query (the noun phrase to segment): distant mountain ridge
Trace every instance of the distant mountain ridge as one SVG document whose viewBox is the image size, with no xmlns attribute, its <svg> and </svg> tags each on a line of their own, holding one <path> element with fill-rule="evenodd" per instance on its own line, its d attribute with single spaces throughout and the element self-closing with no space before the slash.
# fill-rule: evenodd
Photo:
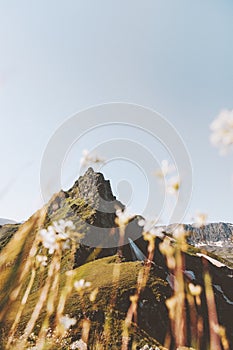
<svg viewBox="0 0 233 350">
<path fill-rule="evenodd" d="M 233 243 L 233 224 L 229 223 L 220 222 L 218 223 L 209 223 L 200 227 L 195 224 L 184 224 L 184 228 L 189 234 L 187 239 L 189 244 L 195 245 L 210 244 L 215 244 L 219 242 L 228 243 Z M 171 233 L 174 229 L 177 224 L 172 224 L 167 226 L 163 226 L 165 233 Z"/>
<path fill-rule="evenodd" d="M 195 244 L 195 245 L 204 243 L 209 244 L 211 244 L 216 243 L 221 241 L 225 243 L 229 242 L 233 244 L 233 224 L 229 223 L 219 222 L 221 223 L 211 223 L 207 224 L 202 227 L 197 227 L 194 225 L 185 225 L 185 229 L 190 232 L 190 236 L 188 238 L 189 243 L 191 244 Z"/>
</svg>

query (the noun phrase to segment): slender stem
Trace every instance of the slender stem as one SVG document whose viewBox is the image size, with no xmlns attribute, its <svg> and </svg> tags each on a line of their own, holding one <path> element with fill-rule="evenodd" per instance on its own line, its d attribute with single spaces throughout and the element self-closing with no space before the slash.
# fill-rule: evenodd
<svg viewBox="0 0 233 350">
<path fill-rule="evenodd" d="M 25 342 L 33 330 L 36 322 L 39 317 L 40 313 L 47 298 L 48 293 L 50 288 L 54 272 L 56 259 L 53 259 L 49 267 L 47 279 L 45 284 L 40 294 L 39 299 L 34 309 L 30 319 L 27 324 L 23 334 L 22 337 L 22 343 L 26 343 Z"/>
<path fill-rule="evenodd" d="M 30 280 L 28 284 L 27 288 L 22 299 L 20 306 L 16 315 L 15 320 L 12 326 L 9 334 L 9 338 L 6 347 L 8 350 L 13 340 L 16 329 L 19 322 L 26 303 L 34 282 L 36 274 L 36 271 L 34 267 L 31 274 Z"/>
<path fill-rule="evenodd" d="M 221 350 L 220 338 L 215 329 L 219 326 L 217 313 L 216 306 L 213 289 L 212 286 L 212 282 L 211 277 L 208 271 L 208 263 L 205 258 L 204 260 L 203 258 L 204 272 L 204 279 L 206 298 L 208 313 L 209 322 L 210 340 L 210 350 Z"/>
</svg>

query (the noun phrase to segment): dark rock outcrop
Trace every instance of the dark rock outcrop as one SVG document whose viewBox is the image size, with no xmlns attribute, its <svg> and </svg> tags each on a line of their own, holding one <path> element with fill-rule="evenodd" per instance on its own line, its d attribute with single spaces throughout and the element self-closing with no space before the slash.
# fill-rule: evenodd
<svg viewBox="0 0 233 350">
<path fill-rule="evenodd" d="M 186 231 L 190 232 L 188 239 L 189 243 L 194 245 L 201 244 L 211 244 L 222 241 L 224 243 L 233 243 L 233 226 L 232 224 L 220 222 L 221 223 L 210 223 L 205 225 L 201 227 L 196 227 L 195 225 L 185 224 L 184 226 Z"/>
<path fill-rule="evenodd" d="M 20 224 L 5 224 L 2 226 L 0 226 L 0 252 L 4 246 L 8 243 L 20 226 Z"/>
<path fill-rule="evenodd" d="M 204 225 L 200 227 L 194 224 L 183 224 L 185 230 L 188 234 L 187 240 L 189 244 L 197 246 L 198 245 L 213 245 L 222 242 L 222 244 L 233 244 L 233 224 L 220 222 L 221 223 L 209 223 Z M 177 224 L 173 224 L 166 226 L 162 226 L 164 232 L 168 233 L 172 233 Z"/>
<path fill-rule="evenodd" d="M 115 197 L 112 192 L 109 180 L 105 180 L 103 174 L 94 172 L 92 168 L 89 168 L 86 173 L 77 180 L 72 188 L 67 192 L 71 194 L 75 187 L 78 189 L 79 196 L 95 211 L 92 224 L 93 226 L 98 227 L 109 228 L 116 227 L 115 220 L 115 213 L 117 208 L 124 209 L 125 206 L 119 201 Z"/>
<path fill-rule="evenodd" d="M 194 224 L 183 224 L 184 228 L 187 233 L 187 242 L 191 245 L 202 249 L 208 252 L 213 253 L 220 258 L 227 261 L 232 268 L 233 266 L 233 224 L 220 222 L 221 223 L 209 223 L 200 227 Z M 175 227 L 177 227 L 177 224 L 172 224 L 167 226 L 162 226 L 163 232 L 171 235 Z"/>
</svg>

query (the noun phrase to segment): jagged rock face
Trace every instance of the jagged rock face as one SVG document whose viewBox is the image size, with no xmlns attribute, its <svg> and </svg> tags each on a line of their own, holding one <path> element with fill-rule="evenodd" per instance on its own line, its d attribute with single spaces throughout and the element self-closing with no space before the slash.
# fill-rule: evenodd
<svg viewBox="0 0 233 350">
<path fill-rule="evenodd" d="M 226 259 L 233 265 L 233 224 L 220 222 L 221 223 L 211 223 L 198 227 L 194 224 L 183 224 L 185 230 L 188 234 L 187 238 L 187 242 L 192 245 L 196 247 L 200 247 L 211 253 L 213 253 L 221 258 Z M 162 226 L 163 230 L 168 234 L 171 234 L 177 224 L 173 224 L 166 226 Z"/>
<path fill-rule="evenodd" d="M 84 175 L 79 178 L 68 192 L 72 196 L 77 193 L 80 198 L 84 200 L 86 204 L 93 210 L 93 214 L 90 218 L 86 220 L 86 230 L 84 238 L 81 240 L 79 248 L 76 253 L 75 260 L 75 267 L 81 265 L 88 260 L 91 253 L 93 258 L 100 258 L 116 254 L 119 237 L 119 233 L 115 221 L 116 216 L 115 213 L 117 208 L 123 209 L 124 205 L 116 199 L 111 190 L 110 182 L 104 179 L 104 176 L 100 173 L 94 172 L 92 168 L 89 168 Z M 96 247 L 102 248 L 95 251 Z"/>
<path fill-rule="evenodd" d="M 211 223 L 204 226 L 200 228 L 197 228 L 193 225 L 185 225 L 185 228 L 190 234 L 187 239 L 189 243 L 195 246 L 201 247 L 209 252 L 213 253 L 219 257 L 227 260 L 233 263 L 233 225 L 228 223 L 224 223 L 220 222 L 221 223 Z"/>
<path fill-rule="evenodd" d="M 198 227 L 194 224 L 183 224 L 184 228 L 189 234 L 188 238 L 188 242 L 193 245 L 204 244 L 210 244 L 215 243 L 220 241 L 226 243 L 233 242 L 233 224 L 220 222 L 221 223 L 211 223 Z M 174 228 L 177 224 L 172 224 L 167 226 L 163 226 L 165 232 L 170 233 L 172 232 Z"/>
<path fill-rule="evenodd" d="M 8 243 L 18 229 L 20 225 L 21 224 L 4 224 L 4 225 L 0 227 L 0 252 L 4 246 Z"/>
<path fill-rule="evenodd" d="M 221 223 L 213 223 L 207 224 L 202 227 L 199 228 L 194 225 L 184 225 L 186 230 L 191 233 L 189 234 L 188 240 L 190 243 L 195 245 L 200 244 L 204 244 L 204 243 L 208 244 L 215 243 L 220 241 L 228 243 L 229 242 L 233 242 L 233 225 L 231 224 L 224 223 L 220 222 Z"/>
<path fill-rule="evenodd" d="M 115 220 L 115 213 L 117 208 L 122 209 L 125 207 L 120 201 L 116 200 L 116 197 L 113 195 L 109 181 L 104 179 L 103 174 L 94 172 L 92 168 L 89 168 L 85 174 L 78 179 L 75 183 L 74 187 L 78 187 L 80 198 L 83 198 L 88 205 L 95 210 L 93 225 L 98 227 L 109 228 L 116 227 Z"/>
<path fill-rule="evenodd" d="M 89 260 L 90 254 L 92 260 L 97 258 L 101 258 L 117 254 L 121 255 L 121 258 L 126 261 L 131 261 L 135 260 L 128 238 L 131 238 L 144 253 L 147 254 L 147 244 L 143 238 L 142 240 L 142 228 L 138 224 L 139 217 L 134 217 L 128 224 L 125 230 L 124 239 L 124 244 L 121 246 L 119 246 L 119 241 L 120 237 L 118 228 L 114 227 L 107 230 L 104 228 L 97 228 L 91 225 L 88 230 L 85 236 L 76 252 L 75 261 L 75 267 L 79 266 L 83 264 Z M 95 246 L 91 245 L 87 245 L 87 242 L 95 243 Z M 106 243 L 110 246 L 106 249 Z M 96 234 L 98 235 L 96 238 Z"/>
<path fill-rule="evenodd" d="M 116 254 L 118 252 L 120 235 L 119 234 L 119 230 L 115 222 L 116 216 L 116 209 L 123 209 L 126 207 L 113 195 L 109 181 L 104 179 L 104 176 L 100 173 L 95 173 L 92 168 L 89 168 L 86 173 L 77 180 L 72 188 L 67 192 L 70 194 L 78 190 L 79 195 L 90 207 L 94 209 L 94 213 L 91 220 L 87 220 L 87 230 L 79 248 L 76 253 L 75 262 L 75 267 L 79 266 L 86 262 L 92 252 L 92 258 L 100 258 Z M 127 226 L 125 231 L 123 247 L 121 247 L 123 254 L 123 258 L 128 261 L 132 260 L 132 253 L 128 240 L 129 236 L 133 240 L 137 240 L 138 245 L 142 250 L 146 251 L 146 244 L 144 240 L 141 240 L 142 229 L 138 224 L 139 216 L 132 219 Z M 95 254 L 95 247 L 100 247 L 101 249 L 97 249 Z"/>
</svg>

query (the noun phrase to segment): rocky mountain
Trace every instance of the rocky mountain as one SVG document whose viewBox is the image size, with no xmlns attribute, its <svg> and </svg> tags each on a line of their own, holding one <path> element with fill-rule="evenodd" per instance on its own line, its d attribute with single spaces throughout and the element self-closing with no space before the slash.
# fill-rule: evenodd
<svg viewBox="0 0 233 350">
<path fill-rule="evenodd" d="M 219 222 L 221 223 L 209 223 L 200 227 L 194 224 L 184 224 L 184 228 L 188 234 L 187 237 L 187 242 L 191 245 L 201 248 L 207 251 L 216 255 L 220 258 L 225 259 L 232 265 L 233 263 L 233 224 L 229 223 Z M 161 227 L 167 234 L 172 233 L 177 224 L 173 224 L 171 225 Z"/>
<path fill-rule="evenodd" d="M 140 216 L 132 217 L 126 226 L 123 237 L 120 229 L 116 222 L 116 209 L 124 210 L 124 205 L 116 199 L 111 190 L 110 182 L 100 173 L 95 172 L 90 167 L 86 173 L 77 180 L 72 188 L 67 191 L 61 191 L 54 196 L 46 206 L 41 223 L 41 214 L 35 214 L 27 222 L 20 225 L 5 225 L 0 228 L 0 244 L 2 251 L 0 255 L 0 271 L 2 279 L 0 290 L 0 317 L 2 333 L 7 334 L 11 323 L 15 318 L 15 309 L 11 305 L 12 293 L 15 289 L 14 281 L 20 280 L 23 267 L 27 260 L 38 230 L 37 225 L 47 228 L 52 222 L 60 220 L 71 220 L 75 225 L 78 235 L 73 248 L 65 252 L 61 262 L 61 271 L 63 275 L 72 268 L 77 277 L 90 281 L 94 289 L 99 291 L 94 307 L 89 298 L 85 297 L 86 311 L 76 296 L 70 298 L 66 306 L 66 312 L 78 318 L 87 317 L 93 325 L 90 331 L 88 349 L 96 349 L 95 341 L 96 337 L 103 337 L 106 322 L 113 327 L 109 335 L 107 347 L 101 349 L 121 349 L 121 335 L 122 323 L 125 319 L 131 303 L 130 299 L 137 289 L 138 275 L 143 267 L 149 263 L 148 278 L 146 284 L 142 289 L 138 299 L 137 322 L 130 328 L 129 347 L 135 345 L 134 349 L 140 349 L 149 344 L 152 349 L 166 349 L 162 346 L 169 335 L 170 349 L 175 347 L 174 338 L 171 332 L 169 317 L 169 311 L 166 305 L 166 300 L 172 296 L 174 291 L 175 272 L 168 268 L 166 259 L 159 248 L 163 240 L 160 236 L 155 239 L 155 251 L 152 262 L 142 258 L 148 256 L 148 243 L 142 235 L 142 228 L 139 224 Z M 193 225 L 184 225 L 185 230 L 189 232 L 187 249 L 184 254 L 184 263 L 183 272 L 186 284 L 200 285 L 203 291 L 201 295 L 201 308 L 197 307 L 198 316 L 202 321 L 203 333 L 200 340 L 202 350 L 207 349 L 210 335 L 209 331 L 208 304 L 205 293 L 205 269 L 210 272 L 219 323 L 226 328 L 226 334 L 231 346 L 233 346 L 233 327 L 232 323 L 233 305 L 233 282 L 232 263 L 224 254 L 216 255 L 212 251 L 208 252 L 208 246 L 217 246 L 219 242 L 226 243 L 229 247 L 232 242 L 232 224 L 214 223 L 198 228 Z M 19 337 L 22 328 L 26 326 L 43 282 L 45 272 L 38 272 L 39 274 L 29 296 L 28 307 L 22 315 L 19 330 Z M 186 307 L 187 331 L 187 344 L 191 345 L 192 333 L 189 326 L 191 322 L 191 307 L 187 303 Z M 69 342 L 79 339 L 82 331 L 77 327 L 73 331 Z M 164 236 L 170 239 L 174 225 L 163 227 Z M 111 311 L 114 317 L 109 320 L 109 308 L 112 298 L 116 301 Z M 114 276 L 117 272 L 118 280 L 117 290 L 112 294 L 116 287 Z M 61 349 L 71 349 L 69 346 Z M 66 277 L 61 277 L 62 282 Z M 16 302 L 16 308 L 20 306 Z M 2 345 L 4 350 L 4 341 Z"/>
<path fill-rule="evenodd" d="M 189 233 L 188 238 L 189 243 L 196 246 L 200 245 L 206 245 L 227 244 L 233 242 L 233 224 L 220 222 L 221 223 L 209 223 L 200 227 L 194 224 L 184 224 L 185 230 Z M 168 226 L 164 226 L 164 231 L 168 233 L 173 231 L 174 227 L 178 224 L 173 224 Z"/>
</svg>

